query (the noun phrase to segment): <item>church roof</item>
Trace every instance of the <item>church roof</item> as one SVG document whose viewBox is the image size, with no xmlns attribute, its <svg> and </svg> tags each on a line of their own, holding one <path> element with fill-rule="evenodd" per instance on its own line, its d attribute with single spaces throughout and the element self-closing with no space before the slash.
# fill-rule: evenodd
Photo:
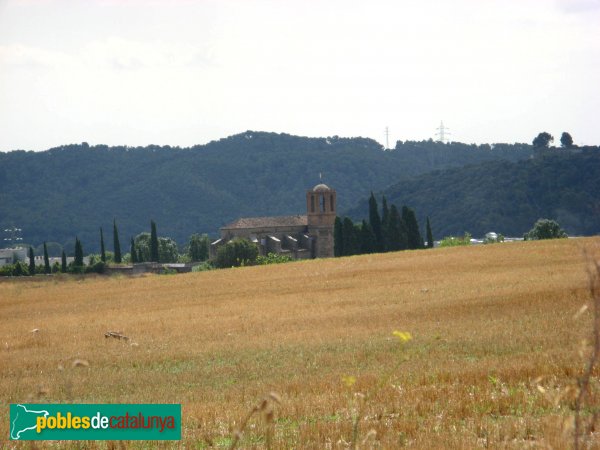
<svg viewBox="0 0 600 450">
<path fill-rule="evenodd" d="M 233 229 L 256 228 L 278 227 L 301 226 L 306 226 L 308 222 L 306 215 L 292 215 L 290 216 L 255 217 L 247 218 L 240 218 L 222 227 L 222 229 Z"/>
<path fill-rule="evenodd" d="M 326 185 L 322 183 L 317 185 L 313 188 L 313 191 L 330 191 L 331 189 Z"/>
</svg>

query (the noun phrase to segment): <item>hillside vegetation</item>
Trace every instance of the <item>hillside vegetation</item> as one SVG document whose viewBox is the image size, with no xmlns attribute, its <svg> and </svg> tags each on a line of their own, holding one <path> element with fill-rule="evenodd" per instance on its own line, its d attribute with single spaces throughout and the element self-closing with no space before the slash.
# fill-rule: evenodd
<svg viewBox="0 0 600 450">
<path fill-rule="evenodd" d="M 538 218 L 556 219 L 569 235 L 594 235 L 600 233 L 600 150 L 595 147 L 577 153 L 561 150 L 551 150 L 532 159 L 513 163 L 506 161 L 489 162 L 441 171 L 435 171 L 399 182 L 383 191 L 389 203 L 409 205 L 417 212 L 421 224 L 425 223 L 426 215 L 430 217 L 435 239 L 470 232 L 473 236 L 482 237 L 486 232 L 494 231 L 509 236 L 523 236 Z M 350 215 L 357 218 L 367 217 L 368 205 L 366 196 L 361 204 L 350 211 Z"/>
<path fill-rule="evenodd" d="M 275 407 L 273 448 L 345 448 L 352 439 L 352 422 L 361 393 L 366 395 L 358 430 L 362 448 L 524 448 L 569 448 L 569 422 L 572 417 L 572 387 L 584 364 L 578 353 L 582 339 L 590 336 L 591 313 L 573 317 L 589 299 L 582 248 L 598 250 L 599 238 L 585 238 L 461 247 L 360 256 L 188 274 L 174 277 L 148 276 L 137 278 L 42 278 L 0 282 L 0 342 L 0 399 L 3 404 L 18 402 L 135 403 L 182 402 L 183 444 L 186 448 L 227 447 L 244 416 L 269 392 L 277 392 L 282 402 Z M 265 447 L 266 426 L 255 416 L 245 431 L 241 448 Z M 103 337 L 107 330 L 120 330 L 131 339 L 127 342 Z M 403 343 L 393 335 L 393 331 L 411 332 L 413 340 Z M 8 407 L 0 410 L 1 423 L 8 424 Z M 78 448 L 77 442 L 51 445 Z M 145 448 L 143 443 L 128 443 L 132 448 Z"/>
<path fill-rule="evenodd" d="M 215 235 L 223 224 L 244 216 L 300 214 L 305 212 L 305 191 L 319 182 L 319 173 L 323 173 L 323 180 L 338 191 L 339 211 L 352 207 L 372 190 L 381 190 L 403 178 L 432 170 L 497 159 L 516 160 L 529 157 L 532 149 L 527 145 L 497 145 L 493 150 L 488 146 L 418 142 L 399 143 L 393 151 L 386 151 L 375 141 L 362 138 L 311 138 L 250 131 L 218 141 L 186 149 L 152 146 L 142 148 L 71 145 L 40 152 L 19 151 L 0 154 L 0 228 L 15 227 L 23 229 L 24 242 L 39 246 L 43 241 L 57 241 L 72 252 L 76 234 L 81 239 L 85 252 L 98 251 L 100 225 L 106 230 L 112 230 L 112 219 L 116 218 L 122 242 L 148 229 L 151 218 L 157 223 L 159 235 L 172 237 L 182 246 L 193 232 L 203 232 Z"/>
</svg>

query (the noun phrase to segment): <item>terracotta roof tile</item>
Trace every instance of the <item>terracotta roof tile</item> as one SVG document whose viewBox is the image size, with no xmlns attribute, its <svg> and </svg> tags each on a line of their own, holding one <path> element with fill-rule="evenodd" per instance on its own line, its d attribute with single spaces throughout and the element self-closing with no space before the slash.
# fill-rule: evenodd
<svg viewBox="0 0 600 450">
<path fill-rule="evenodd" d="M 259 217 L 249 218 L 241 218 L 222 227 L 222 229 L 232 229 L 255 228 L 277 227 L 300 226 L 306 226 L 308 223 L 306 215 L 293 215 L 291 216 Z"/>
</svg>

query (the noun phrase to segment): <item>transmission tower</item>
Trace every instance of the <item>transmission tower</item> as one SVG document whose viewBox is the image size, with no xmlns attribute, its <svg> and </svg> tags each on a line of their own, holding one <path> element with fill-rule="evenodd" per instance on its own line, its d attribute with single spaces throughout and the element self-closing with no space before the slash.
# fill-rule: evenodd
<svg viewBox="0 0 600 450">
<path fill-rule="evenodd" d="M 440 125 L 437 129 L 436 136 L 438 136 L 438 142 L 445 143 L 447 142 L 447 135 L 451 135 L 450 131 L 449 133 L 449 128 L 444 126 L 443 121 L 442 122 L 441 120 Z"/>
<path fill-rule="evenodd" d="M 4 231 L 8 237 L 4 237 L 4 242 L 11 248 L 15 246 L 17 244 L 23 241 L 22 237 L 20 237 L 20 235 L 22 231 L 22 229 L 13 226 L 13 227 L 6 229 L 4 229 Z"/>
</svg>

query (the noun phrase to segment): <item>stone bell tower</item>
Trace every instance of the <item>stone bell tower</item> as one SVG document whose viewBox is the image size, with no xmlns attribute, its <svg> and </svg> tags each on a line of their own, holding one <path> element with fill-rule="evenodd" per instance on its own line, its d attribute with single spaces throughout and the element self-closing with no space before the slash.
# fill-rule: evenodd
<svg viewBox="0 0 600 450">
<path fill-rule="evenodd" d="M 308 232 L 315 239 L 313 248 L 314 256 L 318 258 L 334 257 L 334 226 L 336 215 L 336 191 L 323 184 L 318 184 L 311 190 L 307 191 L 307 210 Z"/>
</svg>

